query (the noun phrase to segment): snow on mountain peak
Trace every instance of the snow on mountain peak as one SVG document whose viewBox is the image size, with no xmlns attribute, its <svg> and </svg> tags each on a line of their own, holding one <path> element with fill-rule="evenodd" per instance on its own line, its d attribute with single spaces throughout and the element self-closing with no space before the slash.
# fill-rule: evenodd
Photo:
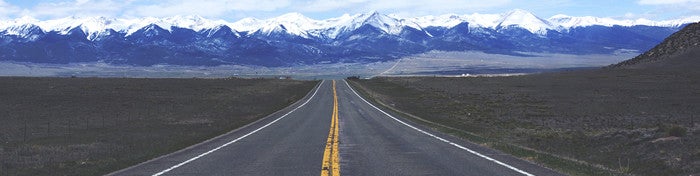
<svg viewBox="0 0 700 176">
<path fill-rule="evenodd" d="M 207 29 L 211 29 L 220 25 L 228 23 L 226 21 L 220 20 L 216 21 L 203 18 L 199 16 L 181 16 L 177 15 L 177 16 L 162 18 L 148 17 L 140 19 L 136 19 L 124 20 L 124 23 L 129 25 L 123 25 L 127 26 L 116 31 L 127 31 L 127 37 L 142 28 L 153 24 L 157 26 L 166 30 L 171 31 L 173 27 L 177 27 L 191 29 L 195 31 L 201 31 Z"/>
<path fill-rule="evenodd" d="M 224 24 L 219 24 L 219 25 L 213 28 L 209 29 L 207 29 L 204 31 L 203 32 L 207 34 L 207 37 L 213 37 L 219 35 L 223 35 L 230 34 L 236 37 L 240 37 L 240 34 L 236 31 L 228 26 Z"/>
<path fill-rule="evenodd" d="M 19 26 L 23 24 L 33 24 L 39 26 L 44 32 L 55 31 L 63 35 L 67 34 L 72 30 L 79 27 L 87 37 L 88 40 L 94 40 L 101 36 L 110 34 L 110 29 L 116 31 L 125 32 L 127 36 L 132 34 L 140 29 L 148 26 L 154 24 L 164 29 L 169 30 L 174 26 L 178 27 L 191 29 L 197 31 L 213 28 L 226 22 L 222 20 L 216 21 L 209 20 L 199 16 L 176 16 L 164 18 L 159 18 L 149 17 L 137 19 L 122 19 L 102 17 L 83 17 L 69 16 L 71 17 L 41 21 L 28 17 L 19 18 L 5 25 L 0 25 L 0 30 L 8 28 L 11 26 Z"/>
<path fill-rule="evenodd" d="M 682 25 L 690 23 L 700 22 L 700 16 L 690 16 L 688 17 L 683 17 L 685 18 L 671 20 L 659 21 L 656 22 L 656 26 L 675 27 L 679 27 Z"/>
<path fill-rule="evenodd" d="M 426 27 L 430 26 L 439 27 L 443 27 L 450 28 L 462 23 L 469 21 L 465 18 L 461 16 L 453 14 L 445 14 L 447 15 L 434 16 L 430 15 L 428 16 L 416 17 L 409 20 L 411 20 L 421 26 Z"/>
<path fill-rule="evenodd" d="M 559 14 L 551 17 L 548 20 L 552 23 L 567 29 L 578 27 L 595 26 L 604 26 L 609 27 L 617 25 L 620 26 L 630 26 L 643 25 L 647 26 L 670 27 L 680 27 L 681 25 L 700 21 L 700 16 L 692 16 L 673 20 L 655 21 L 642 18 L 634 20 L 618 20 L 610 18 L 604 18 L 588 16 L 579 17 L 575 17 L 566 15 Z"/>
<path fill-rule="evenodd" d="M 485 28 L 490 28 L 495 29 L 501 21 L 498 21 L 502 18 L 502 14 L 484 14 L 474 13 L 474 14 L 462 16 L 464 18 L 471 24 L 468 25 L 472 28 L 476 28 L 478 27 Z"/>
<path fill-rule="evenodd" d="M 460 15 L 450 14 L 438 16 L 430 16 L 418 17 L 410 19 L 421 26 L 426 27 L 430 26 L 450 28 L 462 23 L 467 22 L 470 28 L 490 28 L 496 30 L 501 29 L 505 29 L 513 27 L 518 27 L 523 28 L 535 34 L 543 35 L 546 34 L 547 30 L 553 30 L 557 29 L 555 25 L 553 25 L 548 21 L 540 18 L 528 11 L 516 9 L 506 13 L 500 14 L 482 14 L 476 13 L 469 15 Z"/>
<path fill-rule="evenodd" d="M 79 28 L 86 35 L 88 40 L 92 40 L 102 35 L 106 34 L 105 32 L 109 29 L 119 30 L 125 27 L 119 20 L 114 18 L 98 17 L 79 17 L 71 16 L 73 17 L 61 18 L 63 19 L 48 20 L 37 23 L 43 30 L 47 31 L 56 31 L 61 34 L 68 34 L 72 29 Z"/>
<path fill-rule="evenodd" d="M 394 18 L 387 15 L 382 14 L 376 11 L 372 11 L 367 13 L 352 15 L 354 16 L 345 15 L 339 19 L 334 19 L 335 27 L 331 27 L 330 33 L 326 35 L 334 39 L 341 33 L 349 31 L 353 31 L 365 25 L 369 25 L 374 27 L 388 34 L 393 35 L 397 35 L 401 33 L 405 27 L 410 27 L 418 30 L 422 30 L 423 28 L 412 20 L 400 19 Z"/>
<path fill-rule="evenodd" d="M 371 11 L 373 12 L 362 14 L 353 22 L 357 22 L 353 25 L 357 25 L 355 29 L 363 25 L 370 25 L 377 28 L 382 30 L 387 33 L 391 34 L 396 35 L 401 32 L 401 22 L 397 19 L 390 17 L 386 15 L 380 14 L 376 11 Z"/>
<path fill-rule="evenodd" d="M 506 29 L 515 26 L 523 28 L 535 34 L 543 35 L 546 34 L 547 30 L 552 30 L 556 29 L 551 23 L 545 20 L 538 17 L 531 12 L 520 9 L 516 9 L 511 11 L 504 14 L 499 21 L 496 27 L 498 29 Z"/>
<path fill-rule="evenodd" d="M 3 30 L 2 32 L 7 35 L 15 35 L 20 36 L 23 38 L 28 39 L 32 41 L 36 40 L 39 36 L 43 34 L 43 31 L 40 30 L 40 27 L 30 23 L 29 24 L 25 24 L 17 25 L 10 26 Z"/>
<path fill-rule="evenodd" d="M 548 30 L 565 31 L 572 28 L 598 25 L 603 26 L 630 26 L 641 25 L 667 27 L 678 27 L 684 24 L 700 21 L 700 16 L 693 16 L 679 19 L 660 21 L 654 21 L 646 19 L 628 20 L 621 20 L 588 16 L 576 17 L 565 15 L 555 15 L 547 19 L 543 19 L 528 11 L 520 9 L 516 9 L 502 14 L 480 14 L 462 15 L 450 14 L 435 16 L 428 16 L 409 18 L 401 18 L 394 15 L 385 15 L 375 11 L 353 15 L 345 14 L 339 17 L 322 20 L 317 20 L 309 18 L 300 13 L 289 13 L 276 17 L 263 20 L 254 18 L 245 18 L 232 23 L 221 20 L 211 20 L 198 16 L 175 16 L 163 18 L 146 17 L 142 18 L 125 19 L 101 17 L 71 17 L 41 21 L 27 16 L 11 20 L 0 20 L 0 32 L 7 34 L 24 36 L 33 30 L 26 30 L 36 25 L 44 32 L 56 31 L 60 34 L 67 34 L 74 29 L 79 28 L 86 35 L 88 40 L 94 40 L 103 35 L 109 35 L 111 30 L 124 33 L 128 36 L 139 30 L 152 24 L 169 31 L 174 27 L 186 28 L 196 31 L 208 30 L 224 25 L 229 27 L 233 31 L 240 31 L 245 32 L 249 35 L 258 32 L 268 35 L 273 32 L 282 32 L 307 38 L 315 37 L 320 38 L 335 38 L 345 32 L 353 31 L 365 25 L 370 25 L 390 35 L 399 35 L 405 27 L 421 30 L 426 27 L 439 27 L 450 28 L 465 22 L 469 24 L 469 28 L 489 28 L 495 30 L 500 30 L 512 28 L 521 28 L 539 35 L 545 35 Z"/>
<path fill-rule="evenodd" d="M 222 20 L 218 21 L 209 20 L 197 15 L 191 16 L 184 16 L 176 15 L 178 16 L 169 17 L 162 19 L 163 22 L 168 24 L 170 27 L 166 26 L 162 26 L 160 27 L 165 27 L 167 29 L 174 26 L 176 27 L 185 28 L 191 29 L 195 31 L 200 31 L 206 29 L 210 29 L 226 23 L 226 22 Z"/>
<path fill-rule="evenodd" d="M 321 28 L 324 24 L 322 21 L 315 20 L 307 17 L 299 13 L 288 13 L 277 17 L 264 20 L 260 20 L 255 18 L 245 18 L 230 24 L 233 29 L 240 31 L 248 32 L 250 34 L 257 32 L 262 33 L 268 35 L 275 32 L 285 32 L 289 34 L 300 36 L 306 38 L 313 37 L 309 33 L 310 30 Z"/>
<path fill-rule="evenodd" d="M 259 19 L 250 17 L 246 18 L 244 18 L 238 21 L 232 23 L 231 22 L 229 26 L 234 29 L 238 31 L 247 32 L 251 32 L 259 29 L 262 28 L 263 24 L 263 21 Z"/>
<path fill-rule="evenodd" d="M 601 18 L 589 16 L 578 17 L 574 17 L 566 15 L 559 14 L 551 17 L 547 20 L 563 28 L 568 29 L 576 27 L 582 27 L 598 25 L 603 26 L 623 25 L 627 26 L 625 22 L 620 21 L 608 18 Z"/>
<path fill-rule="evenodd" d="M 22 38 L 27 38 L 28 34 L 32 32 L 30 31 L 39 26 L 34 25 L 40 21 L 36 19 L 28 16 L 23 16 L 23 17 L 12 20 L 4 21 L 0 21 L 0 33 L 4 33 L 8 35 L 16 35 L 24 37 Z"/>
<path fill-rule="evenodd" d="M 309 18 L 299 13 L 288 13 L 268 20 L 267 19 L 265 24 L 260 31 L 268 34 L 272 32 L 283 30 L 288 33 L 294 35 L 300 36 L 306 38 L 310 38 L 311 36 L 307 31 L 320 28 L 322 26 L 322 22 Z"/>
</svg>

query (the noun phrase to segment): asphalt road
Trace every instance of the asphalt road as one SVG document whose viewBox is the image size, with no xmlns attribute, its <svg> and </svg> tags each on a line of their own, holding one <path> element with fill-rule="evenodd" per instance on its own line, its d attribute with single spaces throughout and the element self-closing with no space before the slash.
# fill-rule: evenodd
<svg viewBox="0 0 700 176">
<path fill-rule="evenodd" d="M 324 171 L 333 170 L 327 166 L 339 166 L 340 175 L 562 175 L 550 170 L 499 152 L 484 148 L 478 145 L 419 126 L 392 114 L 380 110 L 371 105 L 352 90 L 344 80 L 338 80 L 334 90 L 333 81 L 324 81 L 304 98 L 291 106 L 247 126 L 185 149 L 115 172 L 109 175 L 320 175 Z M 339 159 L 332 159 L 333 153 L 339 153 Z"/>
</svg>

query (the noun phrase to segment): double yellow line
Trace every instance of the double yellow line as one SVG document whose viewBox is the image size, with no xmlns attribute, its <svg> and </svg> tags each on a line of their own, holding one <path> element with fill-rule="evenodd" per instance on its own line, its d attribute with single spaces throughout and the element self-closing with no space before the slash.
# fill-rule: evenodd
<svg viewBox="0 0 700 176">
<path fill-rule="evenodd" d="M 339 152 L 338 147 L 339 136 L 339 132 L 338 127 L 339 127 L 338 112 L 338 99 L 336 91 L 336 82 L 337 81 L 333 80 L 333 102 L 334 100 L 333 108 L 332 119 L 326 146 L 324 151 L 322 168 L 321 172 L 321 176 L 330 176 L 328 175 L 336 176 L 340 176 Z"/>
</svg>

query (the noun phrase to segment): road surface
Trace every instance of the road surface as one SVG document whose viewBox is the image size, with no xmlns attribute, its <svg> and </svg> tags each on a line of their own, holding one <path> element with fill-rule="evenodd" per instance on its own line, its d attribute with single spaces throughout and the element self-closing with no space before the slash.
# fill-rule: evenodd
<svg viewBox="0 0 700 176">
<path fill-rule="evenodd" d="M 419 126 L 393 114 L 382 111 L 362 98 L 343 80 L 333 81 L 323 81 L 302 100 L 286 108 L 247 126 L 182 150 L 109 174 L 113 175 L 339 175 L 510 175 L 562 175 L 553 171 L 499 152 L 495 151 Z"/>
</svg>

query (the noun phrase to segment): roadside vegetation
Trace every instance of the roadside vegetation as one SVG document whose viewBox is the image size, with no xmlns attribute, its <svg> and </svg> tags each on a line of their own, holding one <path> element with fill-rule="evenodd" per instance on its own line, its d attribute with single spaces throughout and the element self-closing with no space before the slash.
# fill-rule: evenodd
<svg viewBox="0 0 700 176">
<path fill-rule="evenodd" d="M 628 69 L 600 69 L 508 77 L 437 78 L 433 77 L 377 78 L 366 80 L 350 79 L 351 83 L 362 92 L 387 108 L 402 113 L 410 119 L 448 133 L 513 155 L 571 175 L 687 175 L 700 173 L 700 141 L 697 115 L 700 111 L 700 70 Z"/>
<path fill-rule="evenodd" d="M 115 78 L 38 78 L 0 77 L 0 171 L 0 175 L 102 175 L 178 150 L 224 133 L 250 123 L 289 105 L 305 96 L 318 82 L 312 81 L 261 79 L 139 79 Z"/>
</svg>

